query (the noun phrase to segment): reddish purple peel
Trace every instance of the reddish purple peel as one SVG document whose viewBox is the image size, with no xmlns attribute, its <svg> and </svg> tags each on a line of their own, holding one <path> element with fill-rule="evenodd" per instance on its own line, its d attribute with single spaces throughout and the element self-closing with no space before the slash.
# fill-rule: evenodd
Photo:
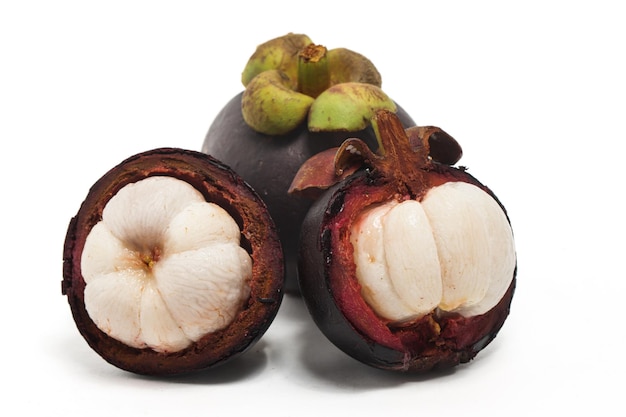
<svg viewBox="0 0 626 417">
<path fill-rule="evenodd" d="M 321 152 L 308 159 L 299 169 L 294 178 L 287 193 L 301 195 L 313 200 L 319 197 L 322 191 L 337 183 L 355 172 L 359 167 L 359 165 L 355 165 L 344 170 L 340 173 L 336 173 L 334 162 L 335 156 L 339 148 L 335 147 Z"/>
</svg>

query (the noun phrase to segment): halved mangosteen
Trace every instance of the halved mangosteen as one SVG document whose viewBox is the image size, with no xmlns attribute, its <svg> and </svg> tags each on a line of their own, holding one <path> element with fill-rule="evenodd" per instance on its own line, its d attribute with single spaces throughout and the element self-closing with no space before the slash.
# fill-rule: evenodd
<svg viewBox="0 0 626 417">
<path fill-rule="evenodd" d="M 284 270 L 282 250 L 274 223 L 263 201 L 235 172 L 217 160 L 203 153 L 173 148 L 160 148 L 132 156 L 108 172 L 93 185 L 75 217 L 70 221 L 64 246 L 62 293 L 66 295 L 78 329 L 91 348 L 113 365 L 134 373 L 150 375 L 172 375 L 207 369 L 237 356 L 248 349 L 264 334 L 277 312 L 283 296 Z"/>
</svg>

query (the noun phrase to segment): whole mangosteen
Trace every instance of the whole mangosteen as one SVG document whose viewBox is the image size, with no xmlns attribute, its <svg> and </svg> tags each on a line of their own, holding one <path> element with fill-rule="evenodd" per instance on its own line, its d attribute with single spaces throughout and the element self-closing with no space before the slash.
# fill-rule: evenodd
<svg viewBox="0 0 626 417">
<path fill-rule="evenodd" d="M 298 169 L 310 157 L 326 149 L 339 146 L 345 139 L 357 136 L 373 147 L 378 143 L 369 122 L 375 110 L 384 109 L 395 112 L 407 128 L 415 124 L 408 114 L 381 90 L 381 76 L 371 61 L 362 55 L 344 48 L 328 49 L 323 46 L 314 44 L 307 35 L 291 33 L 259 45 L 244 69 L 241 80 L 246 89 L 234 97 L 218 114 L 209 129 L 201 150 L 228 165 L 253 187 L 265 202 L 276 224 L 284 252 L 286 265 L 286 292 L 299 293 L 297 278 L 297 249 L 300 226 L 312 202 L 307 196 L 289 194 L 288 189 Z"/>
</svg>

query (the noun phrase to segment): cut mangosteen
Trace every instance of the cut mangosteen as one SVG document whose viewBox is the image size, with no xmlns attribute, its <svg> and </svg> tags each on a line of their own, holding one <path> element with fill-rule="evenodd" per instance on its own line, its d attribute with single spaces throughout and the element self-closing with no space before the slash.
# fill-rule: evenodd
<svg viewBox="0 0 626 417">
<path fill-rule="evenodd" d="M 323 193 L 309 210 L 302 227 L 299 268 L 299 278 L 302 295 L 315 322 L 330 341 L 355 359 L 372 366 L 385 369 L 419 372 L 452 367 L 469 361 L 493 340 L 508 316 L 515 286 L 517 264 L 513 234 L 506 211 L 493 192 L 464 170 L 438 162 L 429 157 L 429 135 L 437 133 L 451 149 L 444 150 L 448 160 L 456 159 L 458 143 L 442 131 L 430 129 L 405 129 L 396 116 L 386 111 L 379 111 L 373 121 L 380 142 L 379 153 L 373 153 L 363 141 L 352 139 L 343 143 L 334 157 L 336 173 L 340 174 L 358 161 L 365 167 L 343 179 Z M 297 188 L 307 188 L 303 182 Z"/>
<path fill-rule="evenodd" d="M 263 201 L 237 174 L 217 160 L 203 153 L 171 148 L 161 148 L 139 154 L 127 159 L 108 172 L 93 185 L 75 217 L 70 222 L 64 246 L 62 293 L 67 296 L 76 325 L 88 344 L 109 363 L 130 372 L 149 375 L 173 375 L 206 369 L 239 355 L 253 345 L 264 333 L 277 313 L 282 297 L 284 274 L 282 250 L 274 224 Z"/>
</svg>

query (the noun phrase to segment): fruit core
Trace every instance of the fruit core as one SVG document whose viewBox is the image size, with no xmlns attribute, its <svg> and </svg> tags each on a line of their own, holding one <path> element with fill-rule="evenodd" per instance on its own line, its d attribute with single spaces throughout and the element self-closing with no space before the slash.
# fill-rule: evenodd
<svg viewBox="0 0 626 417">
<path fill-rule="evenodd" d="M 90 317 L 101 331 L 127 345 L 136 348 L 147 348 L 160 352 L 175 352 L 188 347 L 208 334 L 227 327 L 242 309 L 249 296 L 252 273 L 252 258 L 240 245 L 241 232 L 235 220 L 219 205 L 207 201 L 203 195 L 187 182 L 169 176 L 153 176 L 124 186 L 105 205 L 101 219 L 89 232 L 81 257 L 81 269 L 85 284 L 85 306 Z"/>
<path fill-rule="evenodd" d="M 350 239 L 353 246 L 357 277 L 364 300 L 377 314 L 392 323 L 401 324 L 416 320 L 438 309 L 469 317 L 484 314 L 498 304 L 512 282 L 516 263 L 516 257 L 512 231 L 505 213 L 493 198 L 477 186 L 463 182 L 448 182 L 430 189 L 421 200 L 390 201 L 367 208 L 351 227 Z"/>
</svg>

